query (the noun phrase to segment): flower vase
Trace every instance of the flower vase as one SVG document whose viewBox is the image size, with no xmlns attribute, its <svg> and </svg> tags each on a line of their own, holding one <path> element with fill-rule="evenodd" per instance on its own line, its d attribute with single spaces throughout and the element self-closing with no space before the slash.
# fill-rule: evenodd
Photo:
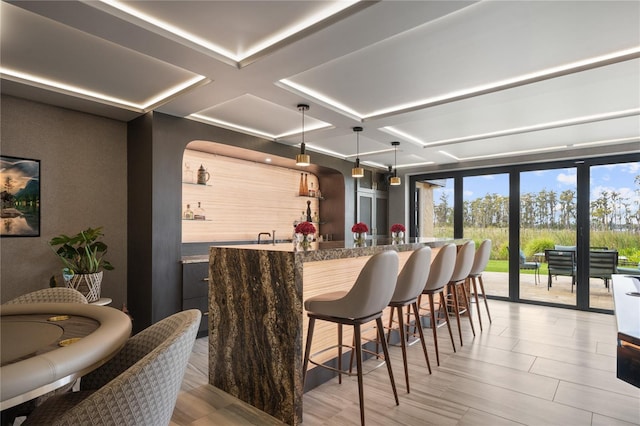
<svg viewBox="0 0 640 426">
<path fill-rule="evenodd" d="M 404 237 L 404 233 L 403 231 L 399 231 L 397 232 L 392 232 L 392 238 L 393 242 L 399 243 L 397 242 L 402 242 Z"/>
<path fill-rule="evenodd" d="M 354 233 L 354 241 L 356 246 L 360 247 L 364 247 L 367 235 L 367 233 L 366 232 L 362 232 L 360 233 Z"/>
<path fill-rule="evenodd" d="M 296 237 L 298 244 L 298 246 L 305 252 L 309 250 L 311 246 L 311 244 L 313 240 L 313 235 L 311 234 L 304 234 L 298 233 L 297 232 Z"/>
</svg>

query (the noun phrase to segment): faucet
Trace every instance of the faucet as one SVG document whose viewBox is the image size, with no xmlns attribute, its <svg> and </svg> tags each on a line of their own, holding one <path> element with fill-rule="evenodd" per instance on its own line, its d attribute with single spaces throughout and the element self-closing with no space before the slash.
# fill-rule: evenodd
<svg viewBox="0 0 640 426">
<path fill-rule="evenodd" d="M 267 232 L 262 232 L 258 234 L 258 244 L 260 244 L 261 238 L 262 235 L 266 235 L 270 237 L 271 237 L 271 234 Z"/>
</svg>

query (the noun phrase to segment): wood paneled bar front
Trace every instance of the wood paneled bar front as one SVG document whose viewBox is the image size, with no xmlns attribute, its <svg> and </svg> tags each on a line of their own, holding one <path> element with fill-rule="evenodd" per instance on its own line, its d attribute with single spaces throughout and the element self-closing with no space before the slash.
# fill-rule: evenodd
<svg viewBox="0 0 640 426">
<path fill-rule="evenodd" d="M 368 241 L 368 247 L 346 247 L 344 242 L 313 243 L 312 249 L 307 251 L 295 250 L 293 243 L 210 247 L 209 262 L 209 383 L 268 413 L 287 424 L 295 425 L 302 423 L 302 406 L 304 387 L 302 381 L 303 343 L 306 338 L 308 320 L 302 302 L 315 295 L 333 291 L 350 289 L 367 260 L 376 253 L 386 250 L 396 250 L 400 256 L 400 269 L 413 250 L 427 245 L 434 249 L 433 256 L 444 243 L 459 242 L 451 239 L 421 238 L 395 245 L 389 240 Z M 337 328 L 328 324 L 318 324 L 314 333 L 313 353 L 337 343 Z M 316 360 L 330 362 L 335 355 L 327 353 L 324 359 L 315 356 Z M 307 373 L 307 382 L 313 381 L 314 371 L 325 370 L 316 368 Z M 351 336 L 345 328 L 344 341 L 351 342 Z"/>
</svg>

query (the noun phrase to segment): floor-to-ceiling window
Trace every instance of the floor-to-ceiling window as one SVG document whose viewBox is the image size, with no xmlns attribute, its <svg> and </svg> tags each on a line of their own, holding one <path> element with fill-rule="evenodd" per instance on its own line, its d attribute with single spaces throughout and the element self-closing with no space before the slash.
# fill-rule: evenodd
<svg viewBox="0 0 640 426">
<path fill-rule="evenodd" d="M 590 167 L 589 207 L 590 213 L 589 239 L 590 243 L 589 260 L 589 306 L 593 308 L 613 309 L 611 296 L 610 273 L 639 273 L 640 251 L 640 163 L 619 163 Z"/>
<path fill-rule="evenodd" d="M 577 173 L 575 167 L 550 169 L 531 171 L 520 173 L 520 244 L 518 248 L 520 299 L 546 302 L 576 306 L 576 289 L 575 285 L 577 277 L 576 258 L 576 203 Z M 545 257 L 545 249 L 567 249 L 561 253 L 569 260 L 569 266 L 556 264 L 553 252 L 550 261 Z M 549 274 L 549 266 L 557 273 Z"/>
<path fill-rule="evenodd" d="M 509 293 L 508 278 L 509 213 L 509 177 L 508 173 L 463 177 L 463 236 L 474 240 L 477 248 L 483 240 L 488 239 L 492 240 L 492 249 L 488 267 L 490 271 L 491 279 L 483 281 L 489 283 L 484 287 L 488 295 L 507 297 Z"/>
<path fill-rule="evenodd" d="M 454 180 L 450 178 L 440 178 L 442 179 L 420 181 L 415 184 L 414 199 L 414 204 L 419 207 L 413 210 L 417 213 L 414 216 L 413 225 L 415 229 L 415 235 L 422 237 L 454 237 L 454 232 L 453 228 L 454 224 Z"/>
<path fill-rule="evenodd" d="M 607 274 L 594 269 L 594 251 L 616 251 L 616 272 L 640 274 L 640 155 L 625 155 L 573 161 L 566 161 L 503 167 L 477 171 L 467 170 L 411 176 L 410 183 L 414 196 L 410 201 L 413 218 L 411 225 L 411 235 L 472 238 L 478 243 L 490 234 L 494 243 L 491 259 L 486 270 L 485 286 L 490 296 L 507 298 L 511 300 L 606 311 L 614 309 Z M 548 260 L 544 253 L 548 250 L 559 250 L 574 258 L 567 271 L 561 272 L 552 263 L 552 270 L 559 272 L 550 274 Z"/>
</svg>

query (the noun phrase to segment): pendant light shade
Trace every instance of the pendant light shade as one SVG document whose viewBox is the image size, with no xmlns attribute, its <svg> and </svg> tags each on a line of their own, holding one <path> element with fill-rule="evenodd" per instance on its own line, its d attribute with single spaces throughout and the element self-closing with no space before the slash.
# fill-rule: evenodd
<svg viewBox="0 0 640 426">
<path fill-rule="evenodd" d="M 355 178 L 360 178 L 364 177 L 364 170 L 361 166 L 360 168 L 359 151 L 359 133 L 364 129 L 361 127 L 353 127 L 353 131 L 356 132 L 357 142 L 356 160 L 355 163 L 354 167 L 352 169 L 352 177 Z"/>
<path fill-rule="evenodd" d="M 296 154 L 296 166 L 310 166 L 310 156 L 305 152 L 306 146 L 305 148 L 304 131 L 304 113 L 309 110 L 309 105 L 303 104 L 298 104 L 297 106 L 298 110 L 302 112 L 302 138 L 300 154 Z"/>
<path fill-rule="evenodd" d="M 401 178 L 397 176 L 397 147 L 399 146 L 400 142 L 395 141 L 391 143 L 394 148 L 394 167 L 393 176 L 391 177 L 389 182 L 391 186 L 396 186 L 401 185 Z"/>
</svg>

